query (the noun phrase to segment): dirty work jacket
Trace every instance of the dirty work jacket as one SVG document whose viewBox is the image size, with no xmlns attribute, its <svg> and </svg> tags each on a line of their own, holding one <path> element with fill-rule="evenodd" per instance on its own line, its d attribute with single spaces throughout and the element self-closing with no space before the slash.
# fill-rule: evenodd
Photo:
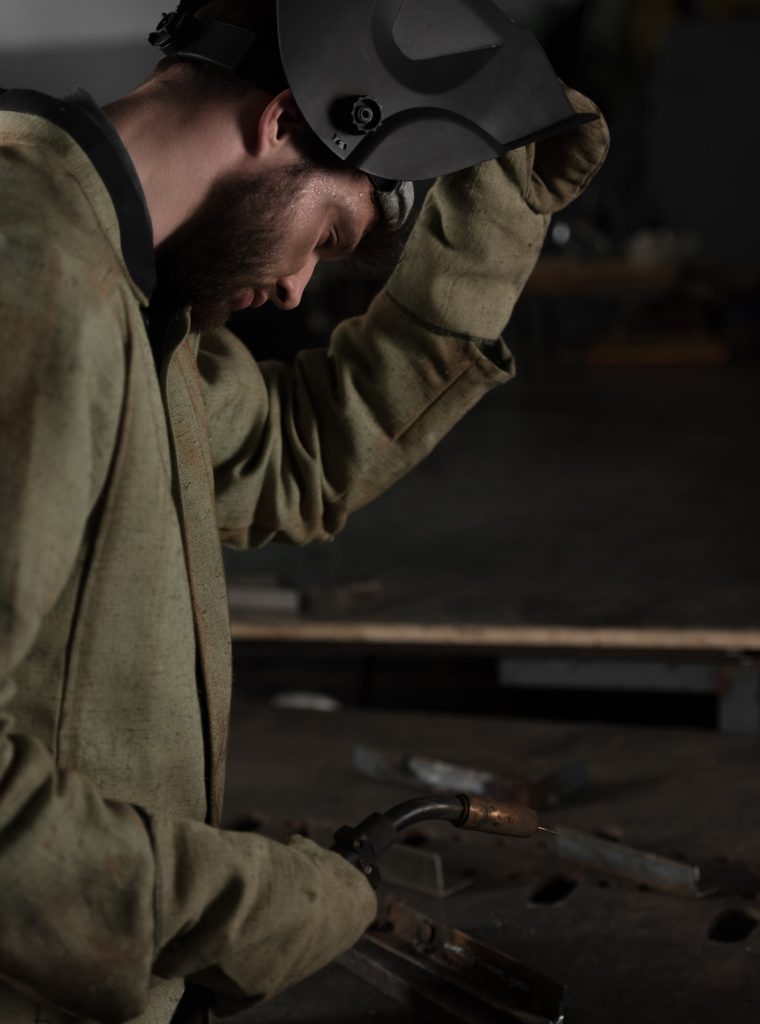
<svg viewBox="0 0 760 1024">
<path fill-rule="evenodd" d="M 300 544 L 334 538 L 349 516 L 409 471 L 485 392 L 511 375 L 511 358 L 500 342 L 488 358 L 474 343 L 430 330 L 383 293 L 365 315 L 338 325 L 327 350 L 303 353 L 292 369 L 276 363 L 257 365 L 227 330 L 198 338 L 183 311 L 169 325 L 158 374 L 142 318 L 147 301 L 135 268 L 133 224 L 119 220 L 112 195 L 84 147 L 46 115 L 4 111 L 0 113 L 0 525 L 0 1019 L 5 1024 L 140 1020 L 141 1024 L 167 1024 L 187 977 L 227 998 L 265 998 L 316 969 L 356 940 L 373 915 L 375 897 L 356 870 L 302 840 L 289 847 L 218 830 L 230 694 L 230 645 L 219 538 L 246 547 L 279 540 Z M 525 278 L 538 252 L 535 248 L 516 269 Z"/>
</svg>

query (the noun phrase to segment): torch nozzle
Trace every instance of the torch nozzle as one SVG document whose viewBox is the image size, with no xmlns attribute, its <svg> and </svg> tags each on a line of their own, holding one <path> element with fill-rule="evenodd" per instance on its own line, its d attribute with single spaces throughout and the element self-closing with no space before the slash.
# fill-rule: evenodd
<svg viewBox="0 0 760 1024">
<path fill-rule="evenodd" d="M 454 824 L 459 828 L 518 838 L 527 838 L 535 834 L 540 828 L 536 811 L 527 807 L 499 802 L 481 797 L 463 795 L 459 797 L 465 808 L 462 818 Z"/>
</svg>

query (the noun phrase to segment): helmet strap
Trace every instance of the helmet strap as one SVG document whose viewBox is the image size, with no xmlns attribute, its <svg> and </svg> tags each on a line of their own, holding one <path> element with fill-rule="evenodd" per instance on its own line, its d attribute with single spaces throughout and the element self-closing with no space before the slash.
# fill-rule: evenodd
<svg viewBox="0 0 760 1024">
<path fill-rule="evenodd" d="M 276 95 L 289 87 L 283 68 L 276 39 L 255 34 L 247 30 L 220 22 L 202 22 L 186 11 L 190 6 L 197 10 L 198 4 L 193 0 L 185 0 L 173 13 L 165 15 L 154 33 L 149 36 L 150 44 L 161 49 L 165 55 L 212 65 L 251 82 L 271 95 Z"/>
</svg>

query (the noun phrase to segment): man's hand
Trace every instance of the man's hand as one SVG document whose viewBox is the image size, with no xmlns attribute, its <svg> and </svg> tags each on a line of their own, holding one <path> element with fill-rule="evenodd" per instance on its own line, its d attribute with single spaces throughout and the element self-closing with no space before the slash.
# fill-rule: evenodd
<svg viewBox="0 0 760 1024">
<path fill-rule="evenodd" d="M 609 130 L 599 108 L 589 99 L 577 91 L 567 88 L 567 96 L 576 113 L 595 113 L 600 116 L 597 120 L 518 151 L 524 156 L 529 172 L 526 176 L 525 199 L 536 213 L 552 214 L 563 209 L 583 193 L 606 159 L 610 144 Z"/>
<path fill-rule="evenodd" d="M 153 972 L 163 978 L 182 977 L 216 994 L 216 1014 L 227 1015 L 274 995 L 316 971 L 350 948 L 374 919 L 377 909 L 376 896 L 366 878 L 343 858 L 299 836 L 284 845 L 255 834 L 220 831 L 195 822 L 149 818 L 159 872 L 159 921 L 160 949 Z"/>
<path fill-rule="evenodd" d="M 476 341 L 495 341 L 501 334 L 541 252 L 551 215 L 569 204 L 582 193 L 603 163 L 609 146 L 609 133 L 602 117 L 559 136 L 506 153 L 502 157 L 439 179 L 428 195 L 398 267 L 388 282 L 387 293 L 408 313 L 434 331 Z M 598 111 L 593 103 L 576 92 L 568 91 L 571 103 L 577 112 Z"/>
</svg>

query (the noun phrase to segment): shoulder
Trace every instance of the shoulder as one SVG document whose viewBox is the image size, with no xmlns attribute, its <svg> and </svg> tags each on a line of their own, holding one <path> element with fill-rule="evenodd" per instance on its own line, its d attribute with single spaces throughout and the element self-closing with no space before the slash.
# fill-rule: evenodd
<svg viewBox="0 0 760 1024">
<path fill-rule="evenodd" d="M 25 176 L 9 170 L 0 154 L 0 262 L 3 268 L 0 278 L 0 406 L 6 423 L 15 423 L 16 451 L 24 451 L 25 440 L 17 432 L 27 430 L 45 450 L 48 463 L 59 452 L 61 467 L 68 464 L 69 452 L 92 453 L 93 493 L 109 456 L 123 404 L 127 379 L 125 305 L 106 254 L 87 220 L 77 225 L 70 206 L 66 208 L 68 193 L 51 194 L 49 181 L 35 171 Z M 90 253 L 85 252 L 88 235 L 92 241 Z"/>
<path fill-rule="evenodd" d="M 19 348 L 33 351 L 47 362 L 59 358 L 69 365 L 86 360 L 99 364 L 110 353 L 113 358 L 122 341 L 123 303 L 120 294 L 120 266 L 75 179 L 69 173 L 54 167 L 43 167 L 25 152 L 26 146 L 0 147 L 0 259 L 4 268 L 0 280 L 0 360 L 10 347 L 19 355 Z"/>
</svg>

